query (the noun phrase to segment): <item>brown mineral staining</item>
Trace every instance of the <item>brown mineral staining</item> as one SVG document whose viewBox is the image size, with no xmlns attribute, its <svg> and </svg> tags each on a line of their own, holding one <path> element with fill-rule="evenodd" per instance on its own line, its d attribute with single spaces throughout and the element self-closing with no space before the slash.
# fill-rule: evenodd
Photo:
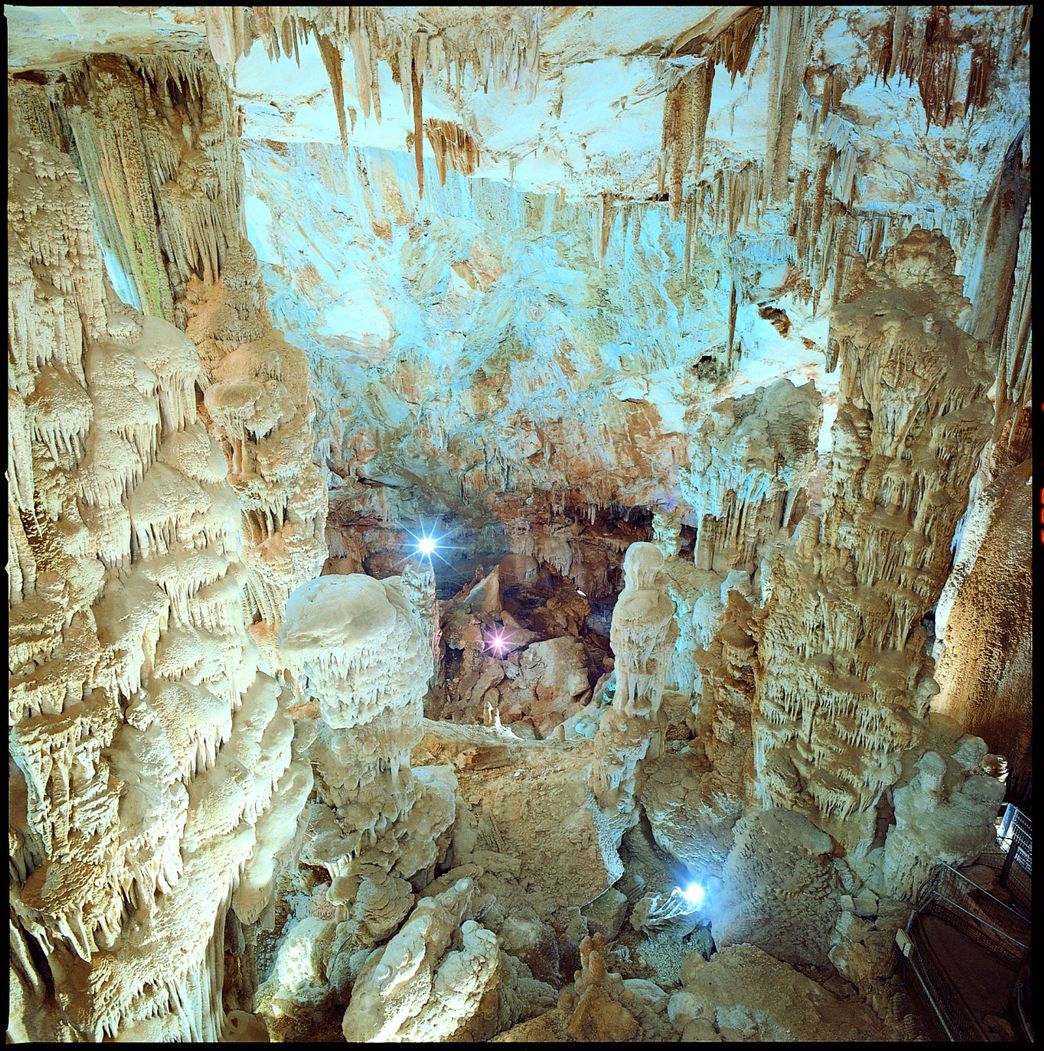
<svg viewBox="0 0 1044 1051">
<path fill-rule="evenodd" d="M 700 179 L 707 121 L 710 106 L 714 69 L 714 63 L 705 59 L 690 68 L 670 68 L 663 120 L 660 193 L 667 179 L 672 218 L 676 219 L 680 213 L 683 181 L 691 165 L 696 179 Z"/>
<path fill-rule="evenodd" d="M 479 164 L 479 152 L 477 144 L 471 134 L 459 124 L 436 119 L 424 120 L 424 131 L 435 155 L 440 184 L 445 184 L 447 164 L 462 175 L 470 176 L 474 174 Z"/>
<path fill-rule="evenodd" d="M 790 321 L 785 311 L 771 306 L 759 307 L 759 315 L 764 318 L 770 321 L 777 330 L 783 337 L 787 336 L 790 330 Z"/>
</svg>

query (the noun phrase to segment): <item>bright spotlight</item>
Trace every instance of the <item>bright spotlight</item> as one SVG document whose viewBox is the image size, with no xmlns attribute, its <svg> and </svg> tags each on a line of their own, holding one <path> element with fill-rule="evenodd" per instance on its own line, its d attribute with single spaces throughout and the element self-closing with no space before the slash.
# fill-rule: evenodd
<svg viewBox="0 0 1044 1051">
<path fill-rule="evenodd" d="M 690 882 L 682 891 L 682 897 L 693 906 L 698 906 L 702 904 L 705 896 L 705 890 L 703 886 L 696 882 Z"/>
<path fill-rule="evenodd" d="M 509 640 L 507 634 L 503 628 L 499 628 L 491 633 L 486 641 L 486 647 L 490 651 L 498 658 L 503 656 L 510 646 Z"/>
<path fill-rule="evenodd" d="M 437 545 L 434 537 L 428 536 L 422 536 L 417 543 L 417 550 L 422 556 L 430 558 L 434 553 Z"/>
</svg>

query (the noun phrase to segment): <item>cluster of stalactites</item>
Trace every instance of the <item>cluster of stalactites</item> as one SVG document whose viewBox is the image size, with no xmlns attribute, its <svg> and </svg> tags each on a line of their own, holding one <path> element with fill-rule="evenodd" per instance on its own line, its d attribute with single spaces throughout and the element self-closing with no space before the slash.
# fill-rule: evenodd
<svg viewBox="0 0 1044 1051">
<path fill-rule="evenodd" d="M 128 287 L 117 290 L 153 316 L 177 322 L 176 304 L 191 273 L 213 280 L 228 247 L 244 234 L 230 99 L 204 51 L 166 51 L 159 55 L 134 58 L 89 56 L 62 78 L 54 78 L 46 85 L 21 86 L 19 96 L 33 96 L 38 111 L 45 97 L 53 119 L 38 122 L 51 143 L 74 155 L 91 198 L 100 235 Z"/>
<path fill-rule="evenodd" d="M 365 118 L 382 116 L 377 63 L 385 60 L 401 86 L 406 111 L 414 114 L 414 140 L 419 190 L 423 192 L 423 137 L 427 129 L 439 164 L 440 179 L 444 179 L 446 128 L 428 129 L 423 117 L 423 86 L 425 74 L 442 75 L 461 88 L 466 70 L 471 69 L 478 86 L 535 92 L 539 74 L 539 35 L 543 8 L 485 8 L 479 16 L 470 11 L 452 20 L 439 31 L 416 23 L 409 14 L 399 16 L 370 7 L 296 8 L 256 7 L 252 9 L 219 7 L 207 9 L 207 34 L 217 65 L 229 71 L 259 37 L 272 58 L 284 55 L 299 61 L 300 47 L 314 34 L 331 85 L 342 145 L 347 148 L 348 128 L 345 112 L 344 54 L 350 49 L 354 68 L 350 81 Z M 479 152 L 469 133 L 454 133 L 451 160 L 459 171 L 474 170 Z M 354 127 L 355 111 L 351 108 L 351 122 Z"/>
<path fill-rule="evenodd" d="M 479 159 L 479 150 L 474 138 L 466 129 L 457 123 L 432 118 L 424 121 L 424 130 L 435 155 L 440 184 L 445 184 L 447 164 L 460 174 L 471 175 L 477 170 Z"/>
<path fill-rule="evenodd" d="M 852 260 L 857 253 L 872 261 L 920 224 L 938 227 L 961 255 L 976 225 L 971 214 L 957 210 L 892 213 L 860 206 L 858 187 L 867 160 L 840 105 L 848 84 L 841 66 L 818 71 L 809 66 L 814 25 L 810 8 L 773 7 L 740 16 L 714 41 L 705 34 L 676 41 L 665 69 L 665 102 L 658 192 L 668 197 L 671 217 L 685 217 L 684 275 L 687 281 L 692 265 L 692 237 L 701 230 L 734 238 L 740 228 L 757 232 L 763 242 L 762 218 L 769 207 L 791 207 L 789 228 L 774 236 L 779 257 L 793 260 L 804 274 L 794 293 L 810 298 L 814 306 L 844 300 Z M 928 124 L 948 125 L 957 115 L 970 115 L 990 102 L 997 66 L 1014 65 L 1025 50 L 1031 8 L 1017 8 L 984 38 L 971 26 L 955 30 L 947 8 L 931 8 L 926 15 L 897 7 L 883 39 L 876 72 L 886 79 L 897 71 L 918 85 Z M 703 149 L 714 64 L 722 61 L 733 75 L 744 71 L 758 38 L 768 54 L 767 150 L 764 160 L 722 164 L 704 181 L 698 167 Z M 791 190 L 792 137 L 798 121 L 809 130 L 808 161 L 798 166 Z M 603 195 L 603 257 L 605 250 L 609 195 Z M 687 192 L 682 185 L 693 159 L 697 169 Z M 987 316 L 1006 315 L 998 289 L 999 308 Z"/>
<path fill-rule="evenodd" d="M 1008 17 L 990 20 L 986 34 L 979 40 L 972 24 L 959 29 L 951 23 L 951 8 L 936 5 L 929 8 L 922 19 L 911 7 L 897 6 L 884 36 L 877 62 L 877 73 L 886 81 L 897 72 L 918 86 L 927 128 L 934 124 L 946 128 L 957 116 L 969 117 L 990 102 L 993 73 L 1004 59 L 1013 67 L 1028 39 L 1032 8 L 1030 4 L 1010 7 Z M 971 53 L 967 62 L 964 55 L 969 48 Z"/>
<path fill-rule="evenodd" d="M 662 199 L 666 186 L 672 220 L 677 220 L 684 201 L 687 209 L 686 270 L 688 274 L 689 249 L 695 194 L 683 195 L 683 184 L 691 166 L 695 185 L 699 187 L 707 123 L 710 108 L 715 65 L 723 64 L 734 82 L 737 74 L 745 72 L 762 29 L 763 13 L 761 8 L 751 8 L 731 19 L 725 27 L 716 33 L 711 29 L 696 35 L 684 34 L 673 42 L 665 67 L 665 100 L 658 174 L 659 192 Z"/>
<path fill-rule="evenodd" d="M 698 568 L 720 570 L 746 564 L 753 571 L 765 543 L 782 528 L 788 527 L 798 499 L 817 463 L 817 438 L 822 418 L 821 400 L 811 381 L 800 388 L 785 378 L 742 398 L 725 400 L 707 414 L 690 442 L 689 467 L 679 470 L 680 490 L 691 512 L 697 532 L 693 558 Z M 727 458 L 720 455 L 722 447 L 731 450 Z"/>
</svg>

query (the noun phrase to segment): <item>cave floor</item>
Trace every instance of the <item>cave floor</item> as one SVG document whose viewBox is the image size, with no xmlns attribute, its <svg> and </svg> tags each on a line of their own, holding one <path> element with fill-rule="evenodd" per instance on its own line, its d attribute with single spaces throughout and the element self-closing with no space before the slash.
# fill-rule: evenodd
<svg viewBox="0 0 1044 1051">
<path fill-rule="evenodd" d="M 937 962 L 943 968 L 961 997 L 977 1019 L 981 1020 L 990 1015 L 1008 1018 L 1009 1006 L 1017 975 L 1016 969 L 1008 967 L 987 953 L 978 942 L 949 924 L 934 916 L 926 915 L 922 917 L 923 927 Z"/>
</svg>

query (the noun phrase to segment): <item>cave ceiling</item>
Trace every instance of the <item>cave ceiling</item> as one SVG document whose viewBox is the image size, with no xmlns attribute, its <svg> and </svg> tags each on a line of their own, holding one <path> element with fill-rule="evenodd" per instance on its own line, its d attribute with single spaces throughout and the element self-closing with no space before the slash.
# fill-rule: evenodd
<svg viewBox="0 0 1044 1051">
<path fill-rule="evenodd" d="M 702 428 L 718 407 L 781 379 L 814 386 L 824 410 L 818 451 L 826 452 L 836 403 L 837 373 L 830 371 L 830 311 L 858 254 L 871 260 L 916 225 L 941 230 L 953 245 L 967 294 L 974 298 L 981 214 L 1014 142 L 1028 168 L 1028 8 L 817 7 L 798 10 L 750 7 L 64 8 L 9 6 L 9 68 L 61 71 L 91 53 L 213 52 L 240 115 L 247 232 L 262 268 L 274 323 L 308 354 L 315 380 L 317 456 L 330 470 L 331 506 L 385 519 L 471 507 L 503 518 L 534 498 L 577 506 L 672 506 L 682 500 Z M 421 126 L 424 190 L 420 190 L 415 132 Z M 126 277 L 110 273 L 115 286 L 134 302 Z"/>
</svg>

